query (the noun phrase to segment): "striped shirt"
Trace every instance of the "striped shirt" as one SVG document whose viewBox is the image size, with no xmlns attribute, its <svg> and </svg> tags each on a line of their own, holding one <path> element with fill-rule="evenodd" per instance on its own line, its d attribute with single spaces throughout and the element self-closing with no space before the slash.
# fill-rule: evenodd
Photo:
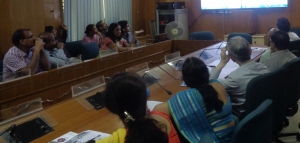
<svg viewBox="0 0 300 143">
<path fill-rule="evenodd" d="M 28 54 L 25 53 L 15 46 L 13 46 L 13 47 L 9 49 L 7 53 L 5 54 L 3 62 L 3 76 L 4 78 L 13 73 L 14 73 L 23 67 L 28 66 L 32 58 L 33 54 L 33 48 L 30 50 Z M 42 71 L 40 65 L 39 65 L 37 70 L 34 72 L 37 73 Z"/>
</svg>

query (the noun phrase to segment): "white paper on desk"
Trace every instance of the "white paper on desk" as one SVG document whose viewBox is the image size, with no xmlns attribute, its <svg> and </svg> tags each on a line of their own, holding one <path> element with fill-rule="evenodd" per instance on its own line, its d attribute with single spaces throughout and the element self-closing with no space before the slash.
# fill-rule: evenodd
<svg viewBox="0 0 300 143">
<path fill-rule="evenodd" d="M 164 102 L 154 101 L 147 101 L 147 106 L 150 111 L 152 111 L 156 105 L 163 103 Z"/>
<path fill-rule="evenodd" d="M 79 134 L 73 132 L 69 132 L 65 134 L 49 142 L 50 143 L 65 143 L 77 135 Z"/>
<path fill-rule="evenodd" d="M 84 143 L 90 140 L 98 140 L 103 138 L 106 137 L 110 136 L 109 134 L 95 131 L 90 130 L 84 131 L 80 133 L 65 143 Z"/>
<path fill-rule="evenodd" d="M 184 81 L 179 85 L 183 87 L 187 86 Z"/>
<path fill-rule="evenodd" d="M 230 59 L 229 61 L 222 70 L 219 76 L 219 79 L 225 79 L 225 77 L 227 77 L 230 73 L 234 71 L 238 68 L 239 68 L 239 65 L 238 64 L 234 62 Z"/>
</svg>

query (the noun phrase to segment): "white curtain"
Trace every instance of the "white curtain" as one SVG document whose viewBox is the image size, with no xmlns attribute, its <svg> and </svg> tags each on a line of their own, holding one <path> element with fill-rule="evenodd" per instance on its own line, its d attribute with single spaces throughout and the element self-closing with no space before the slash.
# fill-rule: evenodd
<svg viewBox="0 0 300 143">
<path fill-rule="evenodd" d="M 120 20 L 127 20 L 131 28 L 132 24 L 132 0 L 64 0 L 64 22 L 68 27 L 68 37 L 67 42 L 81 40 L 85 34 L 84 35 L 85 27 L 89 24 L 95 24 L 100 20 L 105 20 L 105 21 L 108 25 L 113 22 L 117 22 Z"/>
</svg>

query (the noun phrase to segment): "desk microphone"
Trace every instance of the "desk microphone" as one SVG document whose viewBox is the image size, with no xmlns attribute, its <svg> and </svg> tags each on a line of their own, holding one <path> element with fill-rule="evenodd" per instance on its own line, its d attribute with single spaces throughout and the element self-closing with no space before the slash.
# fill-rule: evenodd
<svg viewBox="0 0 300 143">
<path fill-rule="evenodd" d="M 160 87 L 166 91 L 168 95 L 172 95 L 172 92 L 166 89 L 161 85 L 157 82 L 159 81 L 153 78 L 155 77 L 150 76 L 146 73 L 144 73 L 144 75 L 142 77 L 143 81 L 146 74 L 148 76 L 155 80 L 155 83 L 159 85 Z"/>
<path fill-rule="evenodd" d="M 203 50 L 200 54 L 199 57 L 200 59 L 205 50 L 208 50 L 220 49 L 220 48 L 225 41 L 222 41 L 218 48 L 214 48 L 204 49 Z M 202 58 L 205 60 L 207 59 Z M 217 51 L 218 51 L 219 50 L 217 50 Z"/>
<path fill-rule="evenodd" d="M 160 86 L 160 87 L 166 91 L 168 95 L 172 95 L 172 92 L 166 89 L 161 85 L 157 82 L 159 81 L 154 82 Z"/>
</svg>

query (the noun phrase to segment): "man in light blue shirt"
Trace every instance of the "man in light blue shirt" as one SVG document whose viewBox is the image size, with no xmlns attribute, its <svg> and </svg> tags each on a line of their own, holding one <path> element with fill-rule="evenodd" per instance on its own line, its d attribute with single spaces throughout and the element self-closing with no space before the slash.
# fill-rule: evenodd
<svg viewBox="0 0 300 143">
<path fill-rule="evenodd" d="M 62 43 L 58 43 L 55 39 L 54 35 L 53 34 L 48 32 L 43 32 L 45 33 L 41 33 L 39 37 L 42 39 L 45 44 L 44 47 L 46 56 L 47 56 L 51 64 L 51 68 L 61 67 L 67 65 L 71 64 L 70 63 L 69 59 L 66 56 L 63 49 L 64 44 Z"/>
</svg>

